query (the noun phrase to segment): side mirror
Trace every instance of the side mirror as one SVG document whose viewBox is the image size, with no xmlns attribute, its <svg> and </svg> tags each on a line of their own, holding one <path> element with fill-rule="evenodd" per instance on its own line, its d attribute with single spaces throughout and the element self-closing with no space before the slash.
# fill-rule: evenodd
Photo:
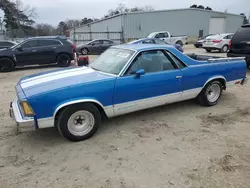
<svg viewBox="0 0 250 188">
<path fill-rule="evenodd" d="M 96 45 L 94 44 L 96 43 L 91 43 L 92 46 Z"/>
<path fill-rule="evenodd" d="M 17 49 L 19 51 L 23 51 L 23 49 L 20 45 Z"/>
<path fill-rule="evenodd" d="M 140 76 L 145 74 L 145 70 L 144 69 L 140 69 L 136 71 L 136 77 L 140 77 Z"/>
</svg>

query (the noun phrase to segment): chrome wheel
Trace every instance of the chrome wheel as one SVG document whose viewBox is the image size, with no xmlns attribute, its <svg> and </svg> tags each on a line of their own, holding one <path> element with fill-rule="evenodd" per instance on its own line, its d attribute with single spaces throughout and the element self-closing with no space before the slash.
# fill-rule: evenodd
<svg viewBox="0 0 250 188">
<path fill-rule="evenodd" d="M 87 55 L 88 53 L 88 51 L 85 47 L 83 50 L 82 48 L 82 53 L 83 55 Z"/>
<path fill-rule="evenodd" d="M 228 51 L 228 47 L 226 46 L 225 45 L 222 49 L 222 52 L 226 53 Z"/>
<path fill-rule="evenodd" d="M 212 103 L 216 102 L 219 98 L 221 93 L 221 89 L 219 85 L 218 84 L 215 84 L 211 85 L 208 89 L 207 87 L 206 95 L 209 102 Z"/>
<path fill-rule="evenodd" d="M 70 133 L 76 136 L 82 136 L 88 134 L 92 129 L 95 123 L 95 119 L 93 115 L 89 111 L 81 110 L 82 111 L 78 111 L 72 114 L 68 120 L 67 125 L 68 129 Z"/>
</svg>

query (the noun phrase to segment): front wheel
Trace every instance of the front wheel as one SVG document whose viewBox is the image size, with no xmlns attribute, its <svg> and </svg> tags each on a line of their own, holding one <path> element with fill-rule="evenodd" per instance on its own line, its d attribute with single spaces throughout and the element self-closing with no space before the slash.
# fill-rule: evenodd
<svg viewBox="0 0 250 188">
<path fill-rule="evenodd" d="M 183 42 L 181 41 L 177 41 L 176 44 L 181 45 L 179 46 L 183 47 Z"/>
<path fill-rule="evenodd" d="M 87 55 L 88 53 L 88 49 L 87 48 L 83 48 L 81 51 L 82 55 Z"/>
<path fill-rule="evenodd" d="M 65 54 L 60 54 L 57 58 L 57 62 L 58 66 L 63 67 L 68 67 L 71 63 L 71 59 L 69 55 Z"/>
<path fill-rule="evenodd" d="M 220 81 L 214 80 L 216 81 L 212 81 L 206 85 L 198 96 L 199 97 L 197 97 L 200 104 L 206 106 L 213 106 L 217 104 L 221 96 L 222 90 L 222 83 Z"/>
<path fill-rule="evenodd" d="M 57 127 L 62 136 L 66 138 L 71 141 L 80 141 L 85 140 L 91 137 L 95 134 L 98 129 L 98 128 L 101 123 L 101 115 L 97 108 L 92 104 L 88 103 L 84 104 L 78 104 L 67 107 L 59 114 Z"/>
</svg>

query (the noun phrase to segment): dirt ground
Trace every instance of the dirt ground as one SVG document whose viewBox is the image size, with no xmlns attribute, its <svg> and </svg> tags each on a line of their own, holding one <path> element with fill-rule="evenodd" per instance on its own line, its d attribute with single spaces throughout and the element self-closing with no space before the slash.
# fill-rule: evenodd
<svg viewBox="0 0 250 188">
<path fill-rule="evenodd" d="M 14 87 L 18 80 L 23 76 L 55 68 L 51 67 L 22 69 L 9 73 L 0 74 L 0 188 L 83 188 L 176 188 L 249 188 L 250 182 L 250 83 L 243 87 L 235 87 L 227 90 L 223 95 L 218 105 L 209 108 L 200 106 L 193 101 L 188 101 L 138 112 L 115 118 L 104 122 L 95 136 L 86 141 L 75 143 L 70 142 L 62 138 L 54 128 L 20 133 L 16 132 L 16 124 L 9 118 L 8 110 L 10 101 L 14 98 L 15 92 Z M 204 53 L 202 49 L 194 49 L 188 45 L 184 51 L 191 52 Z M 225 54 L 213 53 L 213 54 L 222 56 Z"/>
</svg>

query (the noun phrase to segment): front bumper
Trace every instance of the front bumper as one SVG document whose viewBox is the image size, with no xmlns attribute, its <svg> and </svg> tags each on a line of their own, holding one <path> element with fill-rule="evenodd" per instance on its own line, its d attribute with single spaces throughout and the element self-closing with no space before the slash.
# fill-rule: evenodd
<svg viewBox="0 0 250 188">
<path fill-rule="evenodd" d="M 11 104 L 10 103 L 10 107 L 9 111 L 10 117 L 14 119 L 18 127 L 31 130 L 35 130 L 35 121 L 33 117 L 23 117 L 20 110 L 18 105 L 18 101 L 17 96 Z"/>
</svg>

